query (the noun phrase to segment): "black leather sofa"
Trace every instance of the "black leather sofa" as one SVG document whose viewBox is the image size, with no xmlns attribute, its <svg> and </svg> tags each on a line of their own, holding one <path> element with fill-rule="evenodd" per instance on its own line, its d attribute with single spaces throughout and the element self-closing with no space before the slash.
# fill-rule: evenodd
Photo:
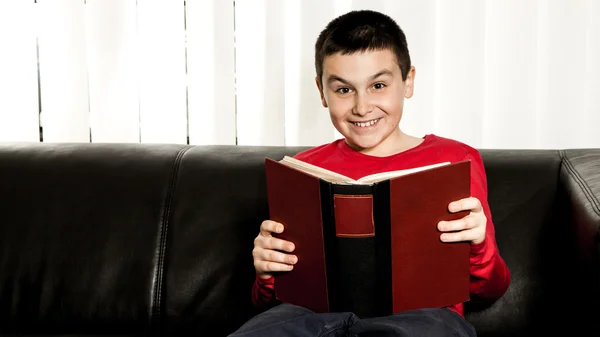
<svg viewBox="0 0 600 337">
<path fill-rule="evenodd" d="M 251 250 L 260 223 L 268 214 L 263 166 L 265 156 L 276 158 L 295 153 L 303 148 L 226 146 L 196 146 L 145 144 L 4 144 L 0 148 L 0 335 L 170 335 L 225 336 L 255 313 L 250 303 L 250 291 L 254 277 Z M 565 331 L 570 335 L 599 335 L 598 319 L 600 296 L 598 230 L 600 223 L 600 149 L 575 150 L 481 150 L 488 176 L 489 195 L 499 248 L 511 271 L 512 283 L 504 298 L 490 306 L 469 304 L 467 315 L 481 336 L 516 336 Z"/>
</svg>

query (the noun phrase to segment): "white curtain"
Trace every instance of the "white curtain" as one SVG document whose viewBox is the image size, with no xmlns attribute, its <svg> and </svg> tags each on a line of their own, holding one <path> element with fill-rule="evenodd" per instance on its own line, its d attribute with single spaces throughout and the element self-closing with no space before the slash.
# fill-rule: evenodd
<svg viewBox="0 0 600 337">
<path fill-rule="evenodd" d="M 332 126 L 326 109 L 321 107 L 314 81 L 313 47 L 317 34 L 333 17 L 354 9 L 376 9 L 392 16 L 405 32 L 416 71 L 415 95 L 407 101 L 401 125 L 406 132 L 418 136 L 431 133 L 460 140 L 479 148 L 557 148 L 600 147 L 600 20 L 600 1 L 590 0 L 284 0 L 36 0 L 2 0 L 0 10 L 0 141 L 40 141 L 39 126 L 43 127 L 43 142 L 118 142 L 314 146 L 341 137 Z"/>
</svg>

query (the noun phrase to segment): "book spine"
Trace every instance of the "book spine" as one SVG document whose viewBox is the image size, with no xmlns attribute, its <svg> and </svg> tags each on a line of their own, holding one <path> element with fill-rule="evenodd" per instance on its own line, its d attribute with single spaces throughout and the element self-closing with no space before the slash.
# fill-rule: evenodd
<svg viewBox="0 0 600 337">
<path fill-rule="evenodd" d="M 376 226 L 375 247 L 376 265 L 375 282 L 377 286 L 373 297 L 376 303 L 376 309 L 373 314 L 376 316 L 385 316 L 393 314 L 392 271 L 392 242 L 391 235 L 392 231 L 391 218 L 390 185 L 390 180 L 385 180 L 374 185 L 374 219 Z"/>
<path fill-rule="evenodd" d="M 370 185 L 339 185 L 322 182 L 321 191 L 324 229 L 323 229 L 330 311 L 350 311 L 361 317 L 373 317 L 391 314 L 392 301 L 391 296 L 391 279 L 389 207 L 389 184 L 381 183 Z"/>
</svg>

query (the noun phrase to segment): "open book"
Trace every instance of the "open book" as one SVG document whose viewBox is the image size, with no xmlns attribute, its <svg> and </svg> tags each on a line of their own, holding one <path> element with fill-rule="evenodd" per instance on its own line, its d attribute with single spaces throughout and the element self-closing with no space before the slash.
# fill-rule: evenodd
<svg viewBox="0 0 600 337">
<path fill-rule="evenodd" d="M 450 162 L 444 162 L 430 165 L 407 169 L 384 172 L 365 176 L 357 180 L 352 179 L 348 177 L 326 169 L 322 168 L 288 156 L 286 156 L 279 162 L 291 167 L 336 184 L 370 184 L 393 178 L 434 168 L 450 164 Z"/>
<path fill-rule="evenodd" d="M 291 272 L 276 274 L 277 297 L 282 301 L 302 306 L 317 312 L 331 312 L 351 311 L 362 317 L 383 316 L 406 310 L 428 307 L 441 307 L 467 301 L 469 297 L 469 246 L 467 242 L 449 244 L 441 241 L 437 223 L 442 220 L 451 221 L 468 215 L 468 211 L 453 213 L 448 212 L 448 203 L 470 196 L 470 161 L 437 164 L 369 175 L 356 180 L 290 157 L 279 160 L 265 158 L 266 178 L 270 219 L 284 224 L 284 231 L 274 236 L 294 243 L 298 261 Z"/>
</svg>

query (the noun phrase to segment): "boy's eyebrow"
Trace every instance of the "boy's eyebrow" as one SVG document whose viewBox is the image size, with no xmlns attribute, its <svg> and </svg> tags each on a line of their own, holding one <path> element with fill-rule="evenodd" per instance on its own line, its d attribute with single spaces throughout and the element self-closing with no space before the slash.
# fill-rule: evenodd
<svg viewBox="0 0 600 337">
<path fill-rule="evenodd" d="M 381 76 L 386 75 L 393 77 L 393 72 L 387 69 L 383 69 L 385 70 L 382 70 L 370 77 L 371 80 L 373 80 Z"/>
<path fill-rule="evenodd" d="M 330 84 L 334 82 L 339 82 L 350 85 L 349 81 L 346 80 L 336 75 L 330 75 L 328 78 L 327 83 Z M 373 80 L 379 77 L 384 75 L 393 76 L 393 72 L 387 69 L 384 69 L 373 75 L 368 79 Z"/>
<path fill-rule="evenodd" d="M 334 82 L 340 82 L 349 85 L 350 83 L 346 80 L 336 75 L 330 75 L 327 80 L 327 83 L 330 84 Z"/>
</svg>

